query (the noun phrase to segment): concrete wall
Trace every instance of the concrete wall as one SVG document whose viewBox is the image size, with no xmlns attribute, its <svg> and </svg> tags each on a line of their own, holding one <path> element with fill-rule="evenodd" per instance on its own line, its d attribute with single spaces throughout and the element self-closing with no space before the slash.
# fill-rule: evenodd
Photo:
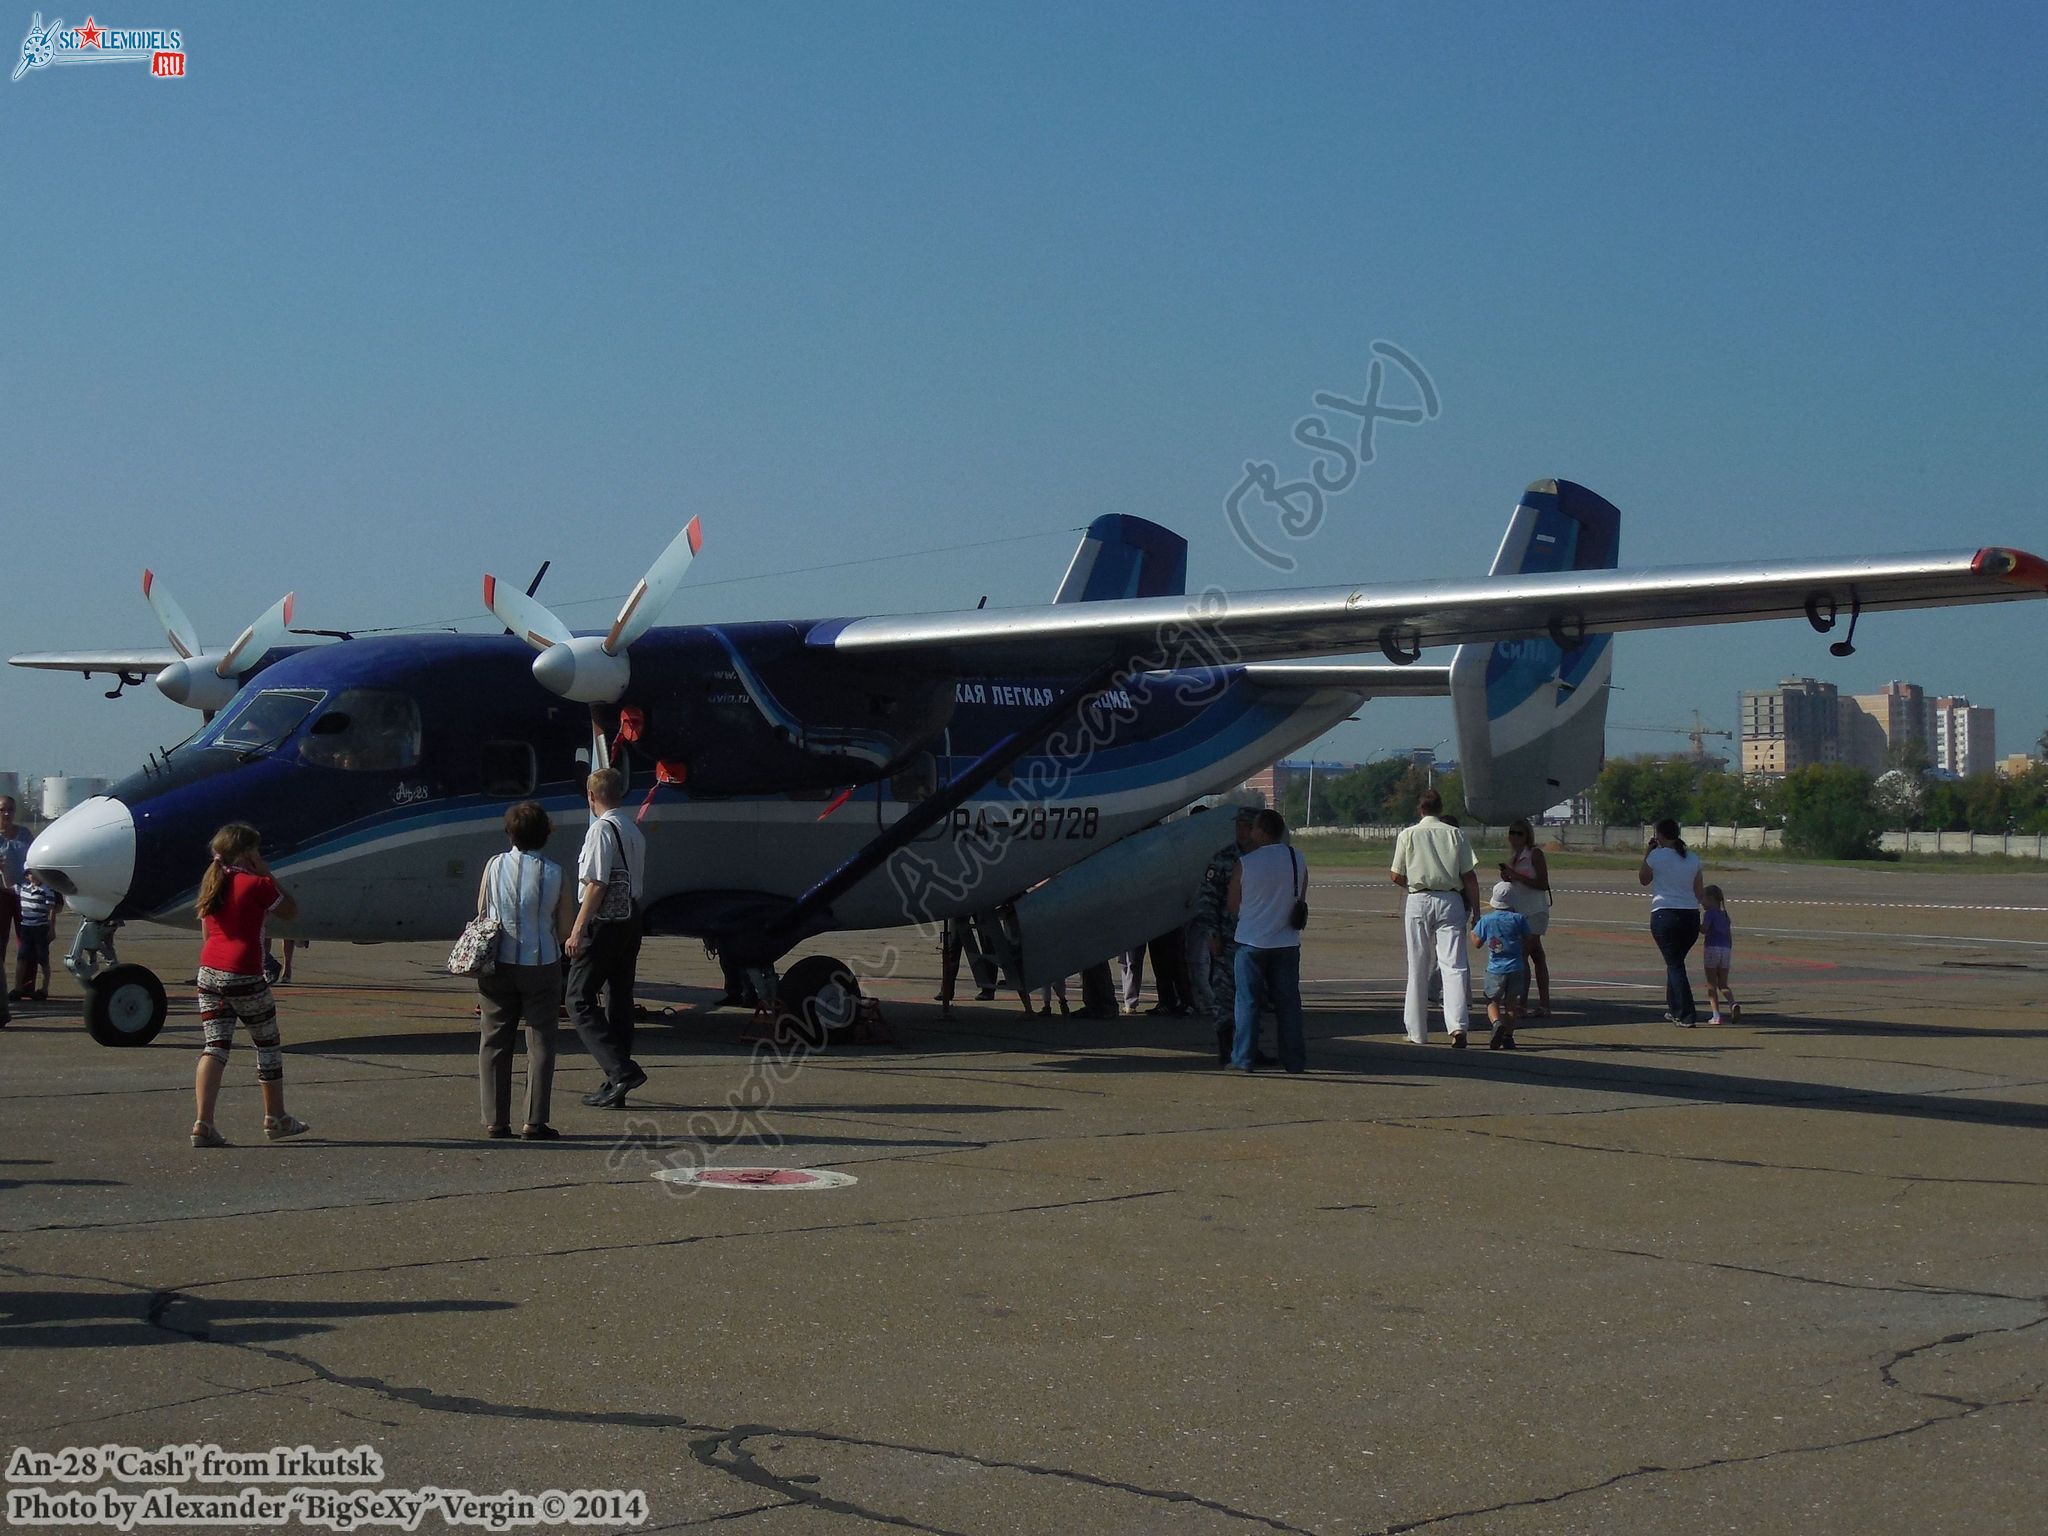
<svg viewBox="0 0 2048 1536">
<path fill-rule="evenodd" d="M 1919 854 L 2000 854 L 2012 857 L 2048 860 L 2048 836 L 2033 835 L 1895 831 L 1882 833 L 1878 842 L 1883 851 Z M 1572 850 L 1638 851 L 1646 845 L 1649 828 L 1622 826 L 1569 825 L 1538 827 L 1538 838 L 1546 846 Z M 1780 850 L 1783 846 L 1783 830 L 1754 827 L 1686 826 L 1681 829 L 1687 844 L 1710 850 Z M 1304 840 L 1392 844 L 1400 826 L 1375 825 L 1299 828 L 1296 835 Z M 1498 846 L 1506 844 L 1506 828 L 1468 826 L 1463 829 L 1479 845 Z"/>
</svg>

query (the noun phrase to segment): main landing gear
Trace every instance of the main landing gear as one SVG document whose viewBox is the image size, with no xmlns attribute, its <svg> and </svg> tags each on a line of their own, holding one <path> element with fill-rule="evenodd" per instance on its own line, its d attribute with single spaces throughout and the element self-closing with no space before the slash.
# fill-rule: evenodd
<svg viewBox="0 0 2048 1536">
<path fill-rule="evenodd" d="M 91 1037 L 103 1047 L 145 1046 L 162 1030 L 168 1011 L 167 995 L 159 978 L 145 966 L 120 963 L 114 944 L 115 923 L 88 920 L 82 923 L 63 965 L 85 988 L 83 1020 Z"/>
</svg>

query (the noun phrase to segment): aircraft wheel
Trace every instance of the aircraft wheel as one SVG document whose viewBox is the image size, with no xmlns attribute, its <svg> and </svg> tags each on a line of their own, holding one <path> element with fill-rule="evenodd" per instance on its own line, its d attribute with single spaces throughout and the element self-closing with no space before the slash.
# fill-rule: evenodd
<svg viewBox="0 0 2048 1536">
<path fill-rule="evenodd" d="M 124 963 L 97 974 L 87 982 L 83 1019 L 93 1040 L 106 1047 L 128 1047 L 145 1045 L 155 1038 L 165 1023 L 168 1004 L 164 987 L 156 975 L 144 966 Z"/>
<path fill-rule="evenodd" d="M 778 1011 L 788 1029 L 813 1046 L 850 1040 L 857 1024 L 861 998 L 858 980 L 845 962 L 823 955 L 800 959 L 782 975 L 777 989 Z"/>
</svg>

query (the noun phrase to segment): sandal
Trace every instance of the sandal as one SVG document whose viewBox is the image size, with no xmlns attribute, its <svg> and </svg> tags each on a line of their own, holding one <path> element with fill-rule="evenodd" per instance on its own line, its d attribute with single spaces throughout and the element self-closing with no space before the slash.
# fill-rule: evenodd
<svg viewBox="0 0 2048 1536">
<path fill-rule="evenodd" d="M 264 1120 L 264 1131 L 267 1138 L 272 1142 L 307 1133 L 311 1128 L 307 1123 L 287 1114 L 280 1116 L 266 1116 Z"/>
<path fill-rule="evenodd" d="M 195 1121 L 191 1133 L 191 1145 L 195 1148 L 224 1148 L 232 1145 L 210 1123 Z"/>
</svg>

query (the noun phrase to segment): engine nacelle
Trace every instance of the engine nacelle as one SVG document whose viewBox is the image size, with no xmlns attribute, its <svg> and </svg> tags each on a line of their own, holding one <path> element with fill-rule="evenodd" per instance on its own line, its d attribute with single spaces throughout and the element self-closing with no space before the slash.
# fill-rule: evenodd
<svg viewBox="0 0 2048 1536">
<path fill-rule="evenodd" d="M 155 676 L 155 685 L 164 696 L 174 703 L 210 713 L 224 708 L 233 698 L 239 687 L 239 678 L 221 677 L 216 669 L 220 658 L 201 653 L 190 658 L 174 661 Z"/>
<path fill-rule="evenodd" d="M 569 700 L 585 703 L 612 703 L 623 695 L 630 679 L 630 666 L 627 655 L 606 653 L 602 636 L 576 636 L 539 652 L 531 666 L 534 677 L 542 686 Z"/>
</svg>

